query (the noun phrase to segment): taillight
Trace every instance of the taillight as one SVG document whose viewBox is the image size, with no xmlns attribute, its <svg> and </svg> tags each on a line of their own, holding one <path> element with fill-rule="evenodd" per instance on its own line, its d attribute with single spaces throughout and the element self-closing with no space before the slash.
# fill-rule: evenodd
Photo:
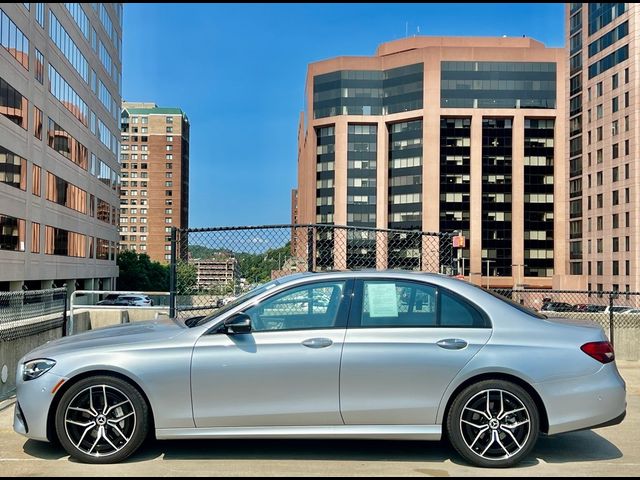
<svg viewBox="0 0 640 480">
<path fill-rule="evenodd" d="M 606 341 L 600 342 L 593 342 L 587 343 L 581 346 L 581 350 L 596 360 L 604 364 L 609 363 L 615 360 L 614 349 L 610 342 Z"/>
</svg>

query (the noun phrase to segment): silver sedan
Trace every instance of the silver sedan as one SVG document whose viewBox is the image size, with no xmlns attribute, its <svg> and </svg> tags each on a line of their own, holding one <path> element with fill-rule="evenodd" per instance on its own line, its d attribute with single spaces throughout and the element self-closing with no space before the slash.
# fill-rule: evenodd
<svg viewBox="0 0 640 480">
<path fill-rule="evenodd" d="M 112 463 L 127 458 L 152 434 L 158 439 L 237 438 L 345 438 L 435 440 L 446 437 L 465 460 L 481 467 L 513 466 L 529 454 L 540 434 L 548 435 L 621 423 L 626 410 L 625 385 L 616 368 L 612 347 L 600 326 L 549 318 L 464 281 L 435 274 L 385 271 L 297 274 L 262 285 L 206 317 L 126 324 L 76 335 L 48 343 L 22 358 L 18 368 L 14 430 L 30 438 L 45 441 L 58 440 L 71 456 L 88 463 Z"/>
</svg>

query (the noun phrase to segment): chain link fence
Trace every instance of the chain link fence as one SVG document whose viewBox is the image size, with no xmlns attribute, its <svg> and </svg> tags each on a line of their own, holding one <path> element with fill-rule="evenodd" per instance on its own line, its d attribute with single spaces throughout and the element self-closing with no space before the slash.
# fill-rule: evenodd
<svg viewBox="0 0 640 480">
<path fill-rule="evenodd" d="M 368 269 L 401 269 L 453 274 L 457 267 L 452 241 L 453 234 L 326 225 L 273 225 L 269 226 L 225 227 L 197 229 L 172 229 L 172 256 L 170 281 L 172 316 L 195 316 L 208 314 L 210 310 L 221 306 L 231 298 L 239 295 L 260 284 L 282 276 L 299 272 L 337 270 Z"/>
<path fill-rule="evenodd" d="M 44 290 L 30 291 L 0 292 L 0 340 L 7 341 L 19 339 L 63 326 L 66 319 L 67 289 L 64 287 Z"/>
<path fill-rule="evenodd" d="M 604 329 L 615 348 L 617 357 L 629 360 L 640 360 L 640 292 L 593 291 L 531 289 L 524 290 L 512 289 L 492 289 L 497 293 L 548 316 L 568 318 L 580 321 L 590 321 L 598 324 Z"/>
</svg>

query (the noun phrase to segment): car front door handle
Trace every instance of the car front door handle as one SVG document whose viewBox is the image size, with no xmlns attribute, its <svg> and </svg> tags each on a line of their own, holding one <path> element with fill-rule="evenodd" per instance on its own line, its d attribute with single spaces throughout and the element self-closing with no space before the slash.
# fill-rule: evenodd
<svg viewBox="0 0 640 480">
<path fill-rule="evenodd" d="M 331 339 L 327 338 L 313 338 L 305 340 L 301 344 L 309 348 L 324 348 L 329 347 L 333 343 Z"/>
<path fill-rule="evenodd" d="M 461 339 L 450 338 L 448 339 L 444 339 L 437 342 L 437 345 L 442 348 L 450 350 L 459 350 L 464 348 L 469 344 L 465 340 Z"/>
</svg>

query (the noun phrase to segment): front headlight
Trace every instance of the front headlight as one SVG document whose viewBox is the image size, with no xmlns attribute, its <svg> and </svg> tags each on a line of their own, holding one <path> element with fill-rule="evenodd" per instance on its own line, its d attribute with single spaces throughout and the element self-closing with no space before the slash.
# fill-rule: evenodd
<svg viewBox="0 0 640 480">
<path fill-rule="evenodd" d="M 23 381 L 27 381 L 35 379 L 39 377 L 48 371 L 55 366 L 56 362 L 50 359 L 36 359 L 27 362 L 23 364 Z"/>
</svg>

